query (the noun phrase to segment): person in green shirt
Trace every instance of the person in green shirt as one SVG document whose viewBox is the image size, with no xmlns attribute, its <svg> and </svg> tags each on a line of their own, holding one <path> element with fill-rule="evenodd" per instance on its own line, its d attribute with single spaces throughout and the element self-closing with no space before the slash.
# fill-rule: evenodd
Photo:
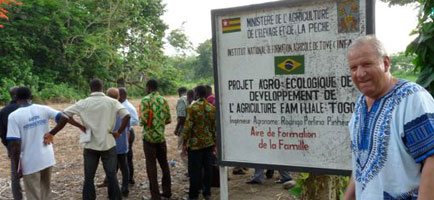
<svg viewBox="0 0 434 200">
<path fill-rule="evenodd" d="M 188 170 L 190 177 L 189 199 L 193 200 L 198 199 L 199 190 L 203 188 L 203 195 L 206 200 L 210 199 L 211 195 L 212 169 L 212 164 L 215 158 L 214 151 L 215 153 L 216 135 L 216 121 L 215 117 L 216 109 L 213 105 L 206 100 L 206 90 L 205 86 L 197 86 L 195 89 L 195 93 L 198 98 L 195 102 L 188 107 L 186 121 L 185 121 L 183 133 L 184 145 L 183 151 L 188 151 Z M 203 178 L 202 175 L 202 169 L 203 171 Z"/>
<path fill-rule="evenodd" d="M 167 157 L 167 147 L 164 134 L 165 126 L 171 122 L 171 118 L 170 111 L 167 100 L 157 92 L 158 86 L 158 82 L 154 79 L 147 81 L 146 88 L 147 95 L 141 101 L 139 110 L 140 114 L 140 123 L 143 128 L 143 145 L 146 162 L 146 167 L 151 193 L 151 200 L 159 200 L 163 198 L 171 198 L 171 180 Z M 162 170 L 163 175 L 162 178 L 162 185 L 163 193 L 160 194 L 157 177 L 156 159 L 157 160 Z"/>
</svg>

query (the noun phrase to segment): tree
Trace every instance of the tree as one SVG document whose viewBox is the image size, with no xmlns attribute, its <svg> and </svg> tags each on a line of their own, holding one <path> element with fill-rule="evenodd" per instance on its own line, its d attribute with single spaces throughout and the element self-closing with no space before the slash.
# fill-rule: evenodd
<svg viewBox="0 0 434 200">
<path fill-rule="evenodd" d="M 170 45 L 174 47 L 178 53 L 181 52 L 185 57 L 186 52 L 192 49 L 192 45 L 188 38 L 188 37 L 185 33 L 184 28 L 183 26 L 185 22 L 183 22 L 180 28 L 172 30 L 169 34 L 167 38 L 168 41 Z"/>
<path fill-rule="evenodd" d="M 13 85 L 31 85 L 36 94 L 46 88 L 59 87 L 67 87 L 87 94 L 88 81 L 94 77 L 98 77 L 110 85 L 115 85 L 117 79 L 124 79 L 127 84 L 141 84 L 148 70 L 158 71 L 162 67 L 164 59 L 162 48 L 164 33 L 167 28 L 161 18 L 165 10 L 161 0 L 136 0 L 124 1 L 114 0 L 100 1 L 78 0 L 34 0 L 25 2 L 18 10 L 15 6 L 10 9 L 13 13 L 7 23 L 7 30 L 0 30 L 0 97 L 0 101 L 7 100 L 7 88 Z"/>
<path fill-rule="evenodd" d="M 212 79 L 213 77 L 213 64 L 212 55 L 213 57 L 212 50 L 212 43 L 210 39 L 209 39 L 204 42 L 200 44 L 199 45 L 196 51 L 198 55 L 195 67 L 195 75 L 196 79 L 202 78 L 207 79 Z"/>
<path fill-rule="evenodd" d="M 434 46 L 433 48 L 434 40 L 434 1 L 430 0 L 380 0 L 389 3 L 389 5 L 405 5 L 411 3 L 417 3 L 420 5 L 420 9 L 418 17 L 418 24 L 416 28 L 412 34 L 418 34 L 418 37 L 414 40 L 407 46 L 406 53 L 408 55 L 415 55 L 413 62 L 415 72 L 420 72 L 418 76 L 417 83 L 428 89 L 434 96 Z"/>
<path fill-rule="evenodd" d="M 418 3 L 418 0 L 380 0 L 383 2 L 389 3 L 389 6 L 399 5 L 401 6 L 412 3 Z"/>
<path fill-rule="evenodd" d="M 10 18 L 5 14 L 9 13 L 9 11 L 3 8 L 3 4 L 4 5 L 12 6 L 12 4 L 18 5 L 18 6 L 22 4 L 21 2 L 18 2 L 14 0 L 0 0 L 0 18 L 2 18 L 7 20 Z M 0 23 L 0 28 L 2 28 L 5 26 L 1 24 Z"/>
<path fill-rule="evenodd" d="M 415 59 L 415 55 L 414 54 L 410 54 L 406 55 L 405 52 L 399 52 L 390 56 L 391 64 L 392 62 L 391 71 L 392 73 L 401 72 L 407 74 L 414 74 L 414 64 L 411 62 Z"/>
<path fill-rule="evenodd" d="M 212 48 L 212 43 L 209 39 L 200 44 L 196 49 L 197 55 L 187 56 L 184 55 L 180 56 L 179 55 L 170 57 L 167 58 L 168 62 L 167 61 L 168 65 L 173 66 L 183 77 L 183 79 L 187 84 L 192 83 L 205 84 L 209 84 L 213 83 L 213 75 Z"/>
<path fill-rule="evenodd" d="M 426 88 L 434 95 L 434 34 L 434 1 L 430 0 L 419 0 L 421 8 L 418 18 L 419 18 L 417 27 L 412 34 L 418 34 L 418 37 L 409 44 L 406 51 L 407 54 L 415 54 L 416 58 L 412 61 L 415 66 L 415 71 L 420 73 L 417 82 L 421 85 Z"/>
</svg>

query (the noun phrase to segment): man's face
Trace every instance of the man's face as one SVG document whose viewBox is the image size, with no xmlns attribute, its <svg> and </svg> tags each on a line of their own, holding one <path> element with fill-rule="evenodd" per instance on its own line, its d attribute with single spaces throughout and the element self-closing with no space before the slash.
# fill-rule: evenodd
<svg viewBox="0 0 434 200">
<path fill-rule="evenodd" d="M 350 68 L 352 80 L 357 88 L 366 96 L 371 98 L 376 99 L 382 96 L 386 93 L 388 89 L 387 84 L 387 80 L 390 63 L 387 56 L 383 58 L 379 59 L 376 51 L 373 45 L 368 43 L 364 43 L 352 50 L 348 54 L 348 60 Z"/>
<path fill-rule="evenodd" d="M 120 92 L 119 95 L 119 99 L 118 97 L 119 102 L 123 103 L 126 99 L 126 95 Z"/>
</svg>

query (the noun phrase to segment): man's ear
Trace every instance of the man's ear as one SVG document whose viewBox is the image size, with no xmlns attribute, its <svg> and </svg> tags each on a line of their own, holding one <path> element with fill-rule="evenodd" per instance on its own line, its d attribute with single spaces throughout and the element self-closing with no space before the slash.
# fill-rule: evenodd
<svg viewBox="0 0 434 200">
<path fill-rule="evenodd" d="M 384 68 L 384 72 L 390 72 L 391 65 L 390 58 L 389 56 L 384 56 L 383 59 Z"/>
</svg>

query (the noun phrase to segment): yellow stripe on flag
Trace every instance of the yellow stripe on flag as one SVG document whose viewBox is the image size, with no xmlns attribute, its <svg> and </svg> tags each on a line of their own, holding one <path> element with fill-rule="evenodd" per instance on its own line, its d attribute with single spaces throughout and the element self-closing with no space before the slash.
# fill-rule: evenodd
<svg viewBox="0 0 434 200">
<path fill-rule="evenodd" d="M 231 25 L 236 24 L 240 24 L 241 22 L 241 20 L 239 19 L 235 19 L 237 20 L 229 20 L 229 24 Z"/>
<path fill-rule="evenodd" d="M 240 30 L 241 28 L 241 26 L 234 26 L 230 27 L 225 27 L 224 26 L 223 31 L 236 30 Z"/>
</svg>

